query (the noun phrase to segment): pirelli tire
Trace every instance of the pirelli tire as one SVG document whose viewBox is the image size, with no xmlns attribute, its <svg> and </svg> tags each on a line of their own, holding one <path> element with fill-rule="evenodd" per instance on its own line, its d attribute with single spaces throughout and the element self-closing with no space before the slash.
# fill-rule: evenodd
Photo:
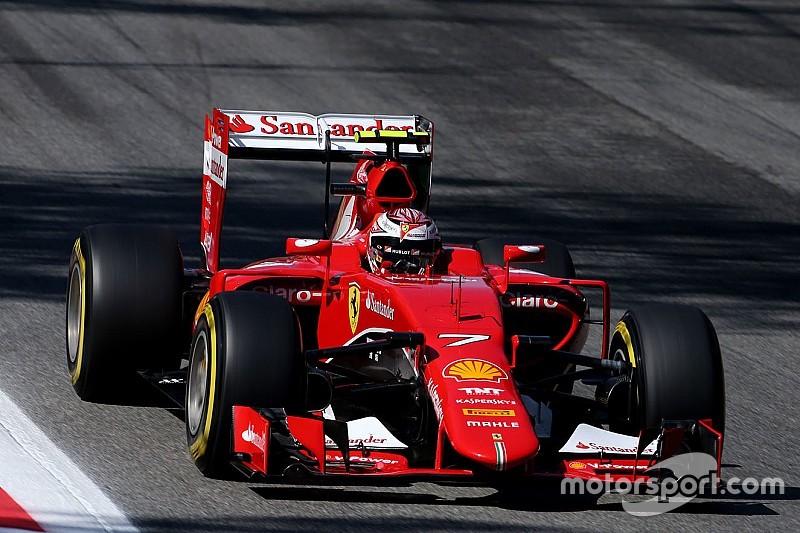
<svg viewBox="0 0 800 533">
<path fill-rule="evenodd" d="M 91 226 L 84 229 L 74 244 L 70 261 L 66 301 L 66 349 L 68 373 L 75 391 L 83 400 L 97 402 L 114 402 L 125 388 L 120 385 L 134 377 L 136 369 L 160 365 L 177 357 L 181 316 L 181 288 L 183 273 L 183 260 L 178 241 L 170 230 L 157 226 L 110 224 Z"/>
<path fill-rule="evenodd" d="M 630 424 L 626 429 L 632 434 L 638 435 L 638 431 L 645 428 L 659 427 L 663 420 L 692 420 L 711 419 L 715 428 L 724 432 L 725 422 L 725 392 L 723 362 L 715 329 L 706 315 L 699 308 L 683 305 L 653 304 L 633 308 L 625 313 L 613 333 L 610 348 L 610 357 L 627 361 L 632 365 L 631 386 Z"/>
<path fill-rule="evenodd" d="M 307 371 L 301 352 L 299 327 L 293 311 L 286 300 L 277 296 L 254 292 L 223 292 L 212 298 L 202 310 L 192 340 L 187 385 L 185 418 L 188 448 L 195 465 L 206 477 L 225 478 L 231 476 L 232 410 L 234 405 L 275 408 L 283 408 L 290 413 L 303 411 L 306 399 Z"/>
<path fill-rule="evenodd" d="M 576 273 L 573 261 L 567 246 L 558 241 L 531 235 L 500 237 L 482 239 L 475 242 L 473 247 L 480 252 L 484 264 L 504 265 L 503 250 L 504 245 L 539 244 L 545 245 L 546 253 L 546 260 L 541 263 L 512 263 L 514 267 L 527 269 L 554 277 L 569 278 L 576 278 Z"/>
</svg>

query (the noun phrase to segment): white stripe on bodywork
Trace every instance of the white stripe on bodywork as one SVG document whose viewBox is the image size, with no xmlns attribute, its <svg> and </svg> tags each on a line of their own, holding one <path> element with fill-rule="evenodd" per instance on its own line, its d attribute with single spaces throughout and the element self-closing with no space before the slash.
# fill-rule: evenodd
<svg viewBox="0 0 800 533">
<path fill-rule="evenodd" d="M 368 328 L 362 331 L 344 343 L 343 346 L 350 346 L 358 340 L 366 336 L 370 333 L 381 333 L 392 332 L 392 329 L 374 327 L 376 328 Z M 409 348 L 401 348 L 406 358 L 410 363 L 415 375 L 419 375 L 418 370 L 414 363 L 414 354 Z M 329 358 L 324 362 L 329 363 L 334 359 L 333 358 Z"/>
<path fill-rule="evenodd" d="M 351 196 L 344 199 L 345 204 L 342 209 L 342 214 L 341 218 L 337 220 L 337 226 L 332 240 L 337 241 L 341 241 L 356 234 L 358 231 L 356 227 L 355 198 Z"/>
<path fill-rule="evenodd" d="M 443 333 L 437 337 L 443 339 L 448 338 L 461 339 L 463 340 L 458 340 L 445 345 L 444 347 L 457 347 L 472 343 L 484 341 L 490 339 L 491 335 L 475 334 L 463 334 L 459 333 L 449 334 Z"/>
<path fill-rule="evenodd" d="M 138 531 L 114 503 L 34 424 L 6 394 L 0 391 L 0 448 L 2 455 L 0 462 L 0 486 L 37 522 L 47 531 L 117 531 L 134 532 Z"/>
<path fill-rule="evenodd" d="M 381 333 L 392 332 L 392 329 L 375 327 L 365 329 L 360 332 L 347 341 L 343 343 L 343 346 L 348 346 L 352 344 L 357 340 L 371 333 Z"/>
<path fill-rule="evenodd" d="M 369 333 L 382 333 L 394 331 L 393 330 L 385 328 L 367 328 L 356 335 L 344 343 L 343 342 L 343 346 L 348 346 L 352 344 L 363 337 L 368 336 Z M 325 363 L 331 363 L 335 359 L 331 357 L 325 360 Z"/>
</svg>

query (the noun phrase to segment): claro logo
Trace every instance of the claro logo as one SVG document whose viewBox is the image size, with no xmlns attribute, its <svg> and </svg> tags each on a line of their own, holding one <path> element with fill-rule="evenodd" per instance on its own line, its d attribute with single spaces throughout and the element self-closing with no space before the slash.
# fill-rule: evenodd
<svg viewBox="0 0 800 533">
<path fill-rule="evenodd" d="M 321 298 L 321 292 L 302 288 L 277 286 L 271 285 L 259 285 L 252 288 L 254 291 L 263 292 L 284 298 L 292 303 L 305 303 L 309 302 L 314 298 Z"/>
<path fill-rule="evenodd" d="M 542 308 L 551 309 L 558 307 L 558 300 L 549 296 L 526 294 L 519 292 L 514 293 L 506 292 L 501 299 L 502 306 L 506 308 L 531 308 L 538 309 Z"/>
</svg>

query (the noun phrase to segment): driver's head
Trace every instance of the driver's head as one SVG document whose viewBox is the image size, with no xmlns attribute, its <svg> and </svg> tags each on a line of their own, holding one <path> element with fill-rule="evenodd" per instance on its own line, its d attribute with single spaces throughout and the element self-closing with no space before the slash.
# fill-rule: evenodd
<svg viewBox="0 0 800 533">
<path fill-rule="evenodd" d="M 441 240 L 436 226 L 432 219 L 422 212 L 412 208 L 397 208 L 378 216 L 369 231 L 368 253 L 367 253 L 369 265 L 373 273 L 385 272 L 411 274 L 423 274 L 428 266 L 432 266 L 441 247 Z"/>
</svg>

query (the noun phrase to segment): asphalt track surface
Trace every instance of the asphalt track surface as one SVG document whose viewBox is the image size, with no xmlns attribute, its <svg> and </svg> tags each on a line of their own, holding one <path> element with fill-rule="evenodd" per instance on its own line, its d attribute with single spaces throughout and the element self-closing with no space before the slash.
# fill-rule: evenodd
<svg viewBox="0 0 800 533">
<path fill-rule="evenodd" d="M 0 167 L 0 388 L 143 530 L 421 530 L 450 531 L 611 530 L 798 530 L 800 488 L 797 399 L 800 293 L 800 7 L 792 0 L 559 0 L 488 2 L 256 2 L 105 0 L 92 2 L 1 0 L 0 5 L 0 122 L 3 132 Z M 716 325 L 724 355 L 728 400 L 725 477 L 783 477 L 786 494 L 698 499 L 667 515 L 637 519 L 623 512 L 618 497 L 605 496 L 592 508 L 528 491 L 511 492 L 416 483 L 398 487 L 288 487 L 204 480 L 189 460 L 180 414 L 158 407 L 83 404 L 72 391 L 65 373 L 63 310 L 67 263 L 72 243 L 83 226 L 103 222 L 155 222 L 176 230 L 189 265 L 197 264 L 202 118 L 213 106 L 227 108 L 426 115 L 437 123 L 432 212 L 448 240 L 465 243 L 476 237 L 531 232 L 562 240 L 571 247 L 580 276 L 606 278 L 612 285 L 615 319 L 630 305 L 649 300 L 701 305 Z M 321 219 L 323 169 L 319 166 L 233 164 L 223 252 L 229 265 L 277 253 L 285 236 L 317 236 Z"/>
</svg>

